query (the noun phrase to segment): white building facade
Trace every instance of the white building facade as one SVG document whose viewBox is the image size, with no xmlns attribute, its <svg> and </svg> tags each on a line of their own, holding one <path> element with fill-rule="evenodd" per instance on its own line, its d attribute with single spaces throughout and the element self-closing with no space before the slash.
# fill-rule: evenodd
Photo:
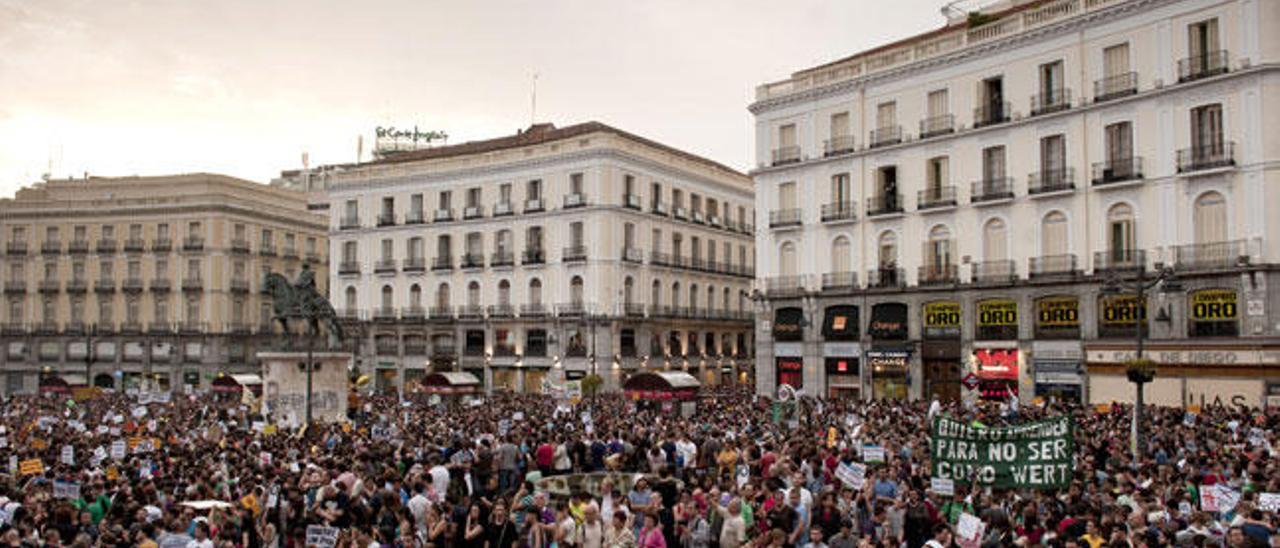
<svg viewBox="0 0 1280 548">
<path fill-rule="evenodd" d="M 595 122 L 560 128 L 541 123 L 513 136 L 400 154 L 329 173 L 333 303 L 357 333 L 360 369 L 374 374 L 379 390 L 408 388 L 427 372 L 460 370 L 474 373 L 491 390 L 539 392 L 544 380 L 556 384 L 598 372 L 606 389 L 617 388 L 632 373 L 648 369 L 687 369 L 705 384 L 748 383 L 753 348 L 749 292 L 754 275 L 753 200 L 750 178 L 723 166 Z"/>
<path fill-rule="evenodd" d="M 1137 330 L 1144 329 L 1146 354 L 1160 365 L 1156 382 L 1148 389 L 1158 403 L 1220 401 L 1259 406 L 1280 394 L 1280 327 L 1274 267 L 1280 259 L 1279 141 L 1265 129 L 1279 122 L 1280 3 L 1255 0 L 1052 0 L 1006 2 L 935 31 L 794 74 L 789 79 L 760 86 L 750 110 L 756 116 L 756 212 L 764 221 L 757 235 L 763 318 L 757 325 L 757 390 L 769 393 L 785 382 L 813 394 L 875 398 L 1052 396 L 1100 402 L 1132 398 L 1122 363 L 1135 352 Z M 1122 288 L 1142 270 L 1149 279 L 1162 267 L 1173 268 L 1174 282 L 1155 286 L 1142 302 Z"/>
</svg>

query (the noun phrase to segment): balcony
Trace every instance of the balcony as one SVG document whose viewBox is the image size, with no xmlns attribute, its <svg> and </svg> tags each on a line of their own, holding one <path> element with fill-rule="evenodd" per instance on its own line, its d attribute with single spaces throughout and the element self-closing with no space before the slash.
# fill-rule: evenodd
<svg viewBox="0 0 1280 548">
<path fill-rule="evenodd" d="M 26 255 L 27 251 L 27 243 L 24 241 L 10 241 L 6 247 L 6 254 L 11 256 Z"/>
<path fill-rule="evenodd" d="M 296 260 L 300 257 L 297 249 L 293 247 L 286 247 L 283 251 L 282 255 L 285 260 Z"/>
<path fill-rule="evenodd" d="M 377 274 L 393 274 L 397 272 L 395 259 L 385 258 L 375 262 L 374 271 Z"/>
<path fill-rule="evenodd" d="M 917 202 L 917 210 L 924 210 L 948 207 L 953 207 L 957 205 L 956 191 L 956 187 L 952 185 L 938 186 L 918 191 Z"/>
<path fill-rule="evenodd" d="M 449 271 L 454 269 L 454 264 L 451 256 L 442 256 L 434 258 L 432 265 L 432 271 Z"/>
<path fill-rule="evenodd" d="M 660 305 L 650 305 L 648 308 L 648 316 L 652 318 L 658 318 L 671 317 L 672 315 L 671 307 Z"/>
<path fill-rule="evenodd" d="M 1178 60 L 1178 67 L 1179 83 L 1188 82 L 1229 72 L 1229 55 L 1227 50 L 1218 50 Z"/>
<path fill-rule="evenodd" d="M 344 261 L 339 264 L 339 275 L 356 275 L 360 274 L 360 264 L 355 261 Z"/>
<path fill-rule="evenodd" d="M 722 226 L 721 219 L 716 215 L 712 214 L 708 214 L 707 219 L 707 224 L 712 227 L 719 228 Z"/>
<path fill-rule="evenodd" d="M 172 239 L 165 237 L 158 237 L 152 244 L 152 252 L 159 253 L 165 253 L 171 251 L 173 246 Z"/>
<path fill-rule="evenodd" d="M 664 216 L 668 216 L 668 210 L 667 205 L 663 202 L 659 201 L 655 201 L 651 203 L 650 212 L 657 215 Z"/>
<path fill-rule="evenodd" d="M 514 211 L 511 202 L 499 202 L 493 206 L 493 216 L 496 217 L 513 215 Z"/>
<path fill-rule="evenodd" d="M 403 321 L 410 322 L 420 322 L 426 318 L 426 310 L 421 306 L 410 306 L 406 307 L 403 307 L 400 312 L 400 317 Z"/>
<path fill-rule="evenodd" d="M 41 334 L 50 335 L 58 333 L 58 323 L 54 320 L 45 319 L 35 325 L 35 330 L 37 334 Z M 41 354 L 43 359 L 53 359 L 56 357 Z"/>
<path fill-rule="evenodd" d="M 406 214 L 404 225 L 418 225 L 426 223 L 423 211 L 420 209 L 415 211 L 411 211 Z"/>
<path fill-rule="evenodd" d="M 240 294 L 248 293 L 250 284 L 248 280 L 240 277 L 233 277 L 230 281 L 229 289 L 233 293 L 242 293 Z"/>
<path fill-rule="evenodd" d="M 452 344 L 438 343 L 432 346 L 431 357 L 435 359 L 454 359 L 458 354 L 458 349 Z"/>
<path fill-rule="evenodd" d="M 4 292 L 7 294 L 17 294 L 26 293 L 26 284 L 25 280 L 9 280 L 4 282 Z"/>
<path fill-rule="evenodd" d="M 534 198 L 526 200 L 523 211 L 524 214 L 536 213 L 545 211 L 545 201 L 541 198 Z"/>
<path fill-rule="evenodd" d="M 252 326 L 249 322 L 239 321 L 233 321 L 226 324 L 226 330 L 230 333 L 240 335 L 246 335 L 252 333 Z"/>
<path fill-rule="evenodd" d="M 838 272 L 824 273 L 822 276 L 822 291 L 850 291 L 857 288 L 858 283 L 857 280 L 856 272 L 848 271 L 846 272 Z"/>
<path fill-rule="evenodd" d="M 203 251 L 204 247 L 204 238 L 197 236 L 188 236 L 184 241 L 183 250 L 189 252 L 194 252 Z"/>
<path fill-rule="evenodd" d="M 490 261 L 490 266 L 495 268 L 500 267 L 510 267 L 514 265 L 514 253 L 507 251 L 498 251 L 491 254 Z"/>
<path fill-rule="evenodd" d="M 1122 248 L 1095 252 L 1093 262 L 1093 269 L 1095 273 L 1118 272 L 1138 270 L 1145 267 L 1147 263 L 1145 250 Z"/>
<path fill-rule="evenodd" d="M 643 304 L 631 302 L 625 302 L 623 305 L 623 315 L 627 317 L 637 318 L 644 317 L 645 313 L 645 307 Z"/>
<path fill-rule="evenodd" d="M 205 322 L 190 320 L 186 320 L 181 323 L 179 327 L 179 332 L 183 334 L 197 334 L 205 332 L 206 326 Z"/>
<path fill-rule="evenodd" d="M 928 265 L 919 266 L 918 271 L 917 284 L 921 286 L 930 286 L 954 284 L 959 282 L 958 266 L 954 264 L 942 264 Z"/>
<path fill-rule="evenodd" d="M 65 334 L 69 334 L 82 335 L 86 333 L 87 326 L 83 320 L 72 318 L 67 321 L 64 325 L 63 332 Z"/>
<path fill-rule="evenodd" d="M 259 248 L 259 255 L 263 257 L 274 257 L 277 255 L 277 251 L 273 243 L 267 242 L 261 242 Z"/>
<path fill-rule="evenodd" d="M 135 238 L 131 237 L 131 238 L 126 239 L 123 246 L 124 252 L 129 253 L 142 253 L 145 249 L 145 241 L 141 238 Z"/>
<path fill-rule="evenodd" d="M 394 340 L 386 341 L 379 340 L 375 342 L 375 353 L 379 356 L 394 356 L 398 355 L 400 350 L 398 342 Z"/>
<path fill-rule="evenodd" d="M 1031 116 L 1036 116 L 1054 113 L 1070 109 L 1072 105 L 1072 93 L 1070 88 L 1057 88 L 1053 89 L 1043 90 L 1031 97 Z"/>
<path fill-rule="evenodd" d="M 374 320 L 382 322 L 395 322 L 398 318 L 397 310 L 393 307 L 380 307 L 374 309 Z"/>
<path fill-rule="evenodd" d="M 203 291 L 203 279 L 197 276 L 188 276 L 182 280 L 182 290 L 185 292 L 196 292 Z"/>
<path fill-rule="evenodd" d="M 585 262 L 587 259 L 587 248 L 583 245 L 576 245 L 563 248 L 562 253 L 562 261 L 567 263 L 570 262 Z"/>
<path fill-rule="evenodd" d="M 321 254 L 315 251 L 308 251 L 306 254 L 306 262 L 313 264 L 319 264 L 322 260 Z"/>
<path fill-rule="evenodd" d="M 0 332 L 6 335 L 19 335 L 24 334 L 27 330 L 27 326 L 23 322 L 16 320 L 9 320 L 0 325 Z"/>
<path fill-rule="evenodd" d="M 1249 264 L 1250 260 L 1244 240 L 1197 244 L 1179 245 L 1173 247 L 1174 269 L 1180 271 L 1197 271 L 1230 269 L 1239 266 Z"/>
<path fill-rule="evenodd" d="M 627 246 L 623 248 L 622 260 L 625 262 L 634 263 L 638 264 L 643 262 L 643 250 L 635 247 Z"/>
<path fill-rule="evenodd" d="M 538 303 L 532 303 L 530 304 L 522 304 L 520 307 L 520 315 L 523 317 L 542 317 L 547 314 L 545 305 Z"/>
<path fill-rule="evenodd" d="M 344 309 L 336 311 L 338 317 L 342 320 L 352 322 L 364 319 L 361 311 L 357 309 Z"/>
<path fill-rule="evenodd" d="M 791 145 L 793 146 L 785 146 L 772 150 L 771 159 L 771 165 L 776 166 L 800 162 L 801 155 L 799 146 Z"/>
<path fill-rule="evenodd" d="M 856 218 L 856 203 L 851 201 L 824 204 L 821 208 L 821 223 L 837 223 L 854 221 Z"/>
<path fill-rule="evenodd" d="M 420 273 L 425 271 L 425 259 L 422 257 L 412 257 L 402 260 L 402 271 L 406 273 Z"/>
<path fill-rule="evenodd" d="M 149 288 L 151 292 L 162 293 L 168 293 L 171 289 L 171 281 L 167 278 L 154 278 L 151 282 Z"/>
<path fill-rule="evenodd" d="M 824 157 L 835 156 L 854 152 L 855 148 L 854 135 L 842 135 L 833 137 L 824 141 Z"/>
<path fill-rule="evenodd" d="M 137 334 L 142 332 L 143 326 L 141 322 L 135 319 L 136 320 L 125 320 L 120 325 L 120 332 L 123 334 Z"/>
<path fill-rule="evenodd" d="M 1011 260 L 996 260 L 972 263 L 972 282 L 981 285 L 999 285 L 1012 284 L 1017 281 L 1017 272 L 1015 262 Z"/>
<path fill-rule="evenodd" d="M 983 127 L 1005 123 L 1009 121 L 1011 109 L 1008 101 L 1002 102 L 994 102 L 974 108 L 974 121 L 973 125 L 975 129 Z"/>
<path fill-rule="evenodd" d="M 1057 277 L 1073 277 L 1080 273 L 1076 254 L 1056 254 L 1029 258 L 1028 275 L 1030 279 L 1039 279 Z"/>
<path fill-rule="evenodd" d="M 342 217 L 339 222 L 339 230 L 351 230 L 360 228 L 360 220 L 358 216 L 350 216 L 348 217 Z"/>
<path fill-rule="evenodd" d="M 567 209 L 587 206 L 587 202 L 585 194 L 579 193 L 569 193 L 564 196 L 563 200 L 564 208 Z"/>
<path fill-rule="evenodd" d="M 971 203 L 979 203 L 1013 199 L 1014 195 L 1012 183 L 1012 178 L 1007 177 L 986 179 L 973 182 L 971 186 Z"/>
<path fill-rule="evenodd" d="M 122 290 L 127 293 L 138 293 L 143 291 L 144 287 L 143 280 L 139 277 L 127 277 L 122 282 Z"/>
<path fill-rule="evenodd" d="M 927 118 L 920 121 L 919 126 L 919 130 L 920 140 L 942 135 L 950 134 L 955 131 L 955 116 L 952 114 L 944 114 Z"/>
<path fill-rule="evenodd" d="M 801 275 L 790 275 L 788 276 L 776 276 L 765 279 L 766 291 L 766 295 L 770 298 L 794 298 L 802 296 L 805 292 L 805 277 Z"/>
<path fill-rule="evenodd" d="M 1138 86 L 1138 76 L 1136 72 L 1128 72 L 1121 74 L 1100 79 L 1094 81 L 1094 102 L 1098 103 L 1136 94 Z"/>
<path fill-rule="evenodd" d="M 490 305 L 488 308 L 488 315 L 492 318 L 509 318 L 514 316 L 514 308 L 509 304 L 500 304 L 498 305 Z"/>
<path fill-rule="evenodd" d="M 903 138 L 901 125 L 895 125 L 877 128 L 871 131 L 869 142 L 869 148 L 875 148 L 897 144 L 901 143 Z"/>
<path fill-rule="evenodd" d="M 463 215 L 464 220 L 478 219 L 484 217 L 484 212 L 482 207 L 477 205 L 472 206 L 468 206 L 464 208 Z"/>
<path fill-rule="evenodd" d="M 443 209 L 438 209 L 434 212 L 434 216 L 433 218 L 434 222 L 448 222 L 453 221 L 454 217 L 453 210 L 451 209 L 441 208 Z"/>
<path fill-rule="evenodd" d="M 670 255 L 659 251 L 653 251 L 650 255 L 649 263 L 654 266 L 674 266 L 674 261 Z"/>
<path fill-rule="evenodd" d="M 65 291 L 68 293 L 82 294 L 88 292 L 88 281 L 82 278 L 73 278 L 66 283 Z"/>
<path fill-rule="evenodd" d="M 1177 156 L 1177 165 L 1178 173 L 1186 173 L 1210 169 L 1230 167 L 1235 165 L 1234 151 L 1234 142 L 1223 142 L 1219 140 L 1213 143 L 1179 150 Z"/>
<path fill-rule="evenodd" d="M 86 240 L 80 239 L 78 240 L 72 240 L 68 245 L 68 253 L 74 255 L 87 253 L 89 248 L 89 242 Z"/>
<path fill-rule="evenodd" d="M 98 279 L 95 283 L 94 291 L 101 294 L 114 293 L 116 290 L 116 286 L 113 278 L 107 277 L 103 277 Z"/>
<path fill-rule="evenodd" d="M 886 215 L 897 214 L 903 213 L 903 201 L 900 193 L 872 196 L 867 199 L 867 217 Z"/>
<path fill-rule="evenodd" d="M 104 239 L 106 238 L 97 240 L 96 248 L 96 252 L 100 254 L 108 254 L 115 253 L 117 249 L 117 242 L 113 239 Z"/>
<path fill-rule="evenodd" d="M 247 254 L 250 250 L 250 245 L 246 238 L 233 238 L 230 243 L 230 250 L 232 253 Z"/>
<path fill-rule="evenodd" d="M 376 223 L 378 227 L 396 226 L 397 222 L 396 216 L 394 212 L 386 212 L 384 211 L 377 216 Z"/>
<path fill-rule="evenodd" d="M 703 213 L 699 210 L 693 208 L 691 216 L 691 221 L 696 224 L 705 224 L 705 219 Z"/>
<path fill-rule="evenodd" d="M 640 196 L 635 194 L 624 194 L 623 204 L 626 208 L 638 211 L 642 209 Z"/>
<path fill-rule="evenodd" d="M 681 220 L 688 220 L 688 211 L 684 207 L 680 205 L 673 206 L 672 215 L 674 219 Z"/>
<path fill-rule="evenodd" d="M 1092 182 L 1094 186 L 1100 186 L 1127 181 L 1143 179 L 1143 162 L 1141 157 L 1123 157 L 1108 159 L 1107 161 L 1094 163 L 1092 167 Z"/>
<path fill-rule="evenodd" d="M 41 293 L 56 293 L 61 291 L 61 281 L 56 279 L 44 279 L 39 282 L 38 291 Z"/>
<path fill-rule="evenodd" d="M 466 253 L 461 256 L 461 269 L 479 269 L 485 267 L 483 254 L 479 253 Z"/>
<path fill-rule="evenodd" d="M 446 306 L 432 306 L 428 311 L 429 318 L 435 320 L 451 319 L 454 317 L 452 307 Z"/>
<path fill-rule="evenodd" d="M 427 345 L 423 342 L 408 342 L 406 341 L 403 346 L 404 348 L 404 354 L 410 356 L 423 356 L 427 354 Z"/>
<path fill-rule="evenodd" d="M 1074 181 L 1074 168 L 1068 167 L 1057 169 L 1043 170 L 1029 174 L 1028 179 L 1028 194 L 1033 195 L 1073 190 L 1075 186 Z"/>
<path fill-rule="evenodd" d="M 555 306 L 558 317 L 581 317 L 585 315 L 586 310 L 583 302 L 570 302 L 568 303 L 560 303 Z"/>
<path fill-rule="evenodd" d="M 798 227 L 802 225 L 802 210 L 798 208 L 793 208 L 789 209 L 780 209 L 770 211 L 770 216 L 769 225 L 771 229 L 775 229 L 789 227 Z"/>
<path fill-rule="evenodd" d="M 546 259 L 544 250 L 540 248 L 536 248 L 532 249 L 526 249 L 522 254 L 522 265 L 539 264 L 545 264 Z"/>
<path fill-rule="evenodd" d="M 44 241 L 41 246 L 41 252 L 45 255 L 59 255 L 62 251 L 61 241 Z"/>
</svg>

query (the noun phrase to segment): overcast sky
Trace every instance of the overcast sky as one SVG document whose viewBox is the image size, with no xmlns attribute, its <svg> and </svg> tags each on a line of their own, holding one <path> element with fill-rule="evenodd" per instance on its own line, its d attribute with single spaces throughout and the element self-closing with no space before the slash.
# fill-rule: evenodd
<svg viewBox="0 0 1280 548">
<path fill-rule="evenodd" d="M 265 182 L 282 170 L 300 167 L 302 151 L 309 151 L 312 165 L 354 161 L 357 135 L 366 134 L 366 152 L 375 125 L 419 126 L 448 132 L 452 143 L 509 134 L 529 124 L 531 76 L 537 72 L 537 119 L 562 125 L 596 119 L 744 170 L 753 164 L 751 115 L 745 110 L 758 84 L 787 77 L 791 72 L 942 25 L 941 0 L 638 0 L 434 1 L 110 0 L 0 0 L 0 197 L 39 178 L 52 164 L 54 176 L 153 174 L 200 171 L 220 172 Z"/>
</svg>

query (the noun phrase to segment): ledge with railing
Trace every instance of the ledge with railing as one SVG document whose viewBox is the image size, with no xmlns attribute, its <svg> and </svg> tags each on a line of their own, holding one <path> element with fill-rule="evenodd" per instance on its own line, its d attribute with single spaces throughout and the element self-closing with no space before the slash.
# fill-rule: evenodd
<svg viewBox="0 0 1280 548">
<path fill-rule="evenodd" d="M 892 194 L 883 194 L 867 198 L 867 216 L 873 216 L 895 214 L 903 212 L 903 201 L 900 193 L 894 193 Z"/>
<path fill-rule="evenodd" d="M 57 279 L 41 279 L 38 286 L 38 291 L 42 293 L 58 293 L 61 289 L 61 281 Z"/>
<path fill-rule="evenodd" d="M 679 205 L 675 205 L 672 209 L 672 214 L 673 218 L 680 220 L 688 220 L 688 211 L 683 206 Z"/>
<path fill-rule="evenodd" d="M 85 293 L 88 289 L 88 283 L 86 279 L 82 278 L 74 278 L 67 281 L 65 291 L 69 293 Z"/>
<path fill-rule="evenodd" d="M 396 226 L 397 222 L 396 214 L 393 212 L 382 212 L 377 217 L 376 222 L 378 227 Z"/>
<path fill-rule="evenodd" d="M 1184 271 L 1222 270 L 1249 264 L 1250 258 L 1245 239 L 1220 242 L 1178 245 L 1172 247 L 1172 253 L 1175 270 Z"/>
<path fill-rule="evenodd" d="M 419 209 L 420 210 L 411 210 L 406 214 L 404 222 L 405 225 L 417 225 L 425 223 L 425 217 L 423 211 Z"/>
<path fill-rule="evenodd" d="M 448 208 L 441 208 L 434 211 L 433 222 L 448 222 L 453 221 L 454 217 L 453 210 Z"/>
<path fill-rule="evenodd" d="M 852 290 L 857 288 L 858 284 L 857 276 L 856 272 L 848 271 L 842 272 L 831 272 L 822 274 L 822 291 L 829 291 Z"/>
<path fill-rule="evenodd" d="M 1080 273 L 1076 254 L 1055 254 L 1028 258 L 1028 274 L 1031 279 L 1059 276 L 1073 276 Z"/>
<path fill-rule="evenodd" d="M 663 216 L 668 216 L 668 209 L 667 204 L 661 201 L 653 201 L 650 205 L 650 213 Z"/>
<path fill-rule="evenodd" d="M 136 293 L 143 291 L 144 287 L 143 280 L 139 277 L 127 277 L 122 282 L 122 288 L 123 292 Z"/>
<path fill-rule="evenodd" d="M 843 201 L 824 204 L 821 209 L 821 221 L 824 223 L 830 223 L 850 221 L 856 220 L 856 203 L 853 201 Z"/>
<path fill-rule="evenodd" d="M 155 278 L 150 281 L 149 290 L 153 292 L 162 293 L 170 291 L 172 286 L 171 281 L 167 278 Z"/>
<path fill-rule="evenodd" d="M 918 267 L 917 285 L 926 286 L 954 284 L 959 282 L 959 273 L 958 265 L 954 264 L 928 264 Z"/>
<path fill-rule="evenodd" d="M 1225 73 L 1229 71 L 1229 52 L 1225 50 L 1217 50 L 1185 58 L 1178 61 L 1178 79 L 1179 83 L 1192 81 Z"/>
<path fill-rule="evenodd" d="M 855 151 L 855 141 L 853 135 L 838 135 L 830 138 L 824 141 L 824 157 L 827 157 L 850 153 Z"/>
<path fill-rule="evenodd" d="M 117 249 L 117 242 L 113 239 L 104 239 L 106 238 L 97 240 L 96 249 L 97 253 L 101 254 L 108 253 L 114 253 Z"/>
<path fill-rule="evenodd" d="M 188 236 L 183 243 L 183 250 L 188 252 L 197 251 L 203 251 L 204 247 L 204 238 L 199 236 Z"/>
<path fill-rule="evenodd" d="M 466 220 L 482 218 L 484 217 L 484 211 L 483 206 L 475 205 L 464 207 L 463 214 L 463 219 Z"/>
<path fill-rule="evenodd" d="M 983 285 L 1013 284 L 1017 279 L 1017 270 L 1013 260 L 994 260 L 971 263 L 971 279 L 973 283 Z"/>
<path fill-rule="evenodd" d="M 171 239 L 166 237 L 159 237 L 152 242 L 151 250 L 154 252 L 168 252 L 172 250 L 173 244 Z"/>
<path fill-rule="evenodd" d="M 1068 88 L 1045 89 L 1031 97 L 1031 116 L 1043 115 L 1070 109 L 1072 106 L 1072 90 Z"/>
<path fill-rule="evenodd" d="M 563 196 L 563 207 L 566 209 L 581 207 L 585 207 L 587 204 L 587 200 L 585 194 L 581 193 L 569 193 Z"/>
<path fill-rule="evenodd" d="M 804 294 L 806 290 L 806 277 L 803 275 L 788 275 L 784 276 L 774 276 L 765 279 L 766 291 L 766 295 L 771 298 L 783 298 L 798 297 Z"/>
<path fill-rule="evenodd" d="M 1113 271 L 1135 270 L 1147 266 L 1146 250 L 1123 248 L 1094 252 L 1093 269 L 1095 273 L 1103 273 Z"/>
<path fill-rule="evenodd" d="M 875 148 L 897 144 L 902 142 L 903 136 L 901 125 L 892 125 L 890 126 L 880 127 L 872 130 L 870 134 L 869 145 L 870 148 Z"/>
<path fill-rule="evenodd" d="M 971 203 L 980 203 L 1011 199 L 1014 197 L 1012 178 L 1006 177 L 998 177 L 979 180 L 971 183 Z"/>
<path fill-rule="evenodd" d="M 27 242 L 23 241 L 9 241 L 6 246 L 6 254 L 11 255 L 25 255 L 27 252 Z"/>
<path fill-rule="evenodd" d="M 47 255 L 56 255 L 61 253 L 62 249 L 61 242 L 57 241 L 44 241 L 41 246 L 41 253 Z"/>
<path fill-rule="evenodd" d="M 562 248 L 562 262 L 585 262 L 587 259 L 587 249 L 585 245 L 575 245 Z"/>
<path fill-rule="evenodd" d="M 247 239 L 241 238 L 235 238 L 233 237 L 230 242 L 230 252 L 242 254 L 250 252 L 250 244 Z"/>
<path fill-rule="evenodd" d="M 433 320 L 453 319 L 453 309 L 451 306 L 443 305 L 438 305 L 436 306 L 431 306 L 428 310 L 428 317 Z"/>
<path fill-rule="evenodd" d="M 1179 150 L 1177 154 L 1177 168 L 1179 173 L 1185 173 L 1203 170 L 1235 166 L 1234 142 L 1224 142 L 1219 140 L 1210 143 Z"/>
<path fill-rule="evenodd" d="M 473 319 L 482 318 L 484 310 L 482 306 L 478 305 L 469 304 L 467 305 L 459 305 L 457 311 L 457 317 L 461 319 Z"/>
<path fill-rule="evenodd" d="M 419 322 L 425 319 L 427 311 L 420 305 L 414 306 L 410 306 L 402 307 L 400 311 L 400 317 L 403 321 L 410 322 Z"/>
<path fill-rule="evenodd" d="M 520 315 L 523 317 L 541 317 L 547 315 L 547 309 L 545 305 L 540 303 L 528 303 L 520 305 Z"/>
<path fill-rule="evenodd" d="M 95 282 L 94 293 L 112 293 L 116 291 L 116 285 L 113 277 L 101 277 Z"/>
<path fill-rule="evenodd" d="M 344 261 L 339 264 L 338 274 L 343 275 L 356 275 L 360 274 L 360 264 L 356 261 Z"/>
<path fill-rule="evenodd" d="M 1092 184 L 1098 186 L 1127 181 L 1143 179 L 1143 162 L 1142 157 L 1122 157 L 1112 158 L 1102 162 L 1095 162 L 1092 167 Z"/>
<path fill-rule="evenodd" d="M 1034 195 L 1072 190 L 1075 188 L 1074 175 L 1074 168 L 1066 167 L 1065 168 L 1045 169 L 1029 174 L 1028 179 L 1028 194 Z"/>
<path fill-rule="evenodd" d="M 475 269 L 484 268 L 484 257 L 482 253 L 464 253 L 461 258 L 461 268 L 466 269 Z"/>
<path fill-rule="evenodd" d="M 432 266 L 432 271 L 445 271 L 452 270 L 454 267 L 453 257 L 449 256 L 439 256 L 433 259 Z"/>
<path fill-rule="evenodd" d="M 385 258 L 375 262 L 374 268 L 374 272 L 380 274 L 393 274 L 397 271 L 396 267 L 396 263 L 395 259 Z"/>
<path fill-rule="evenodd" d="M 1127 96 L 1136 94 L 1138 90 L 1138 73 L 1132 71 L 1095 80 L 1094 85 L 1094 103 L 1103 102 Z"/>
<path fill-rule="evenodd" d="M 360 222 L 359 217 L 342 217 L 339 221 L 339 230 L 345 230 L 356 229 L 360 227 Z"/>
<path fill-rule="evenodd" d="M 182 279 L 182 290 L 196 292 L 203 290 L 203 281 L 201 277 L 195 276 L 189 276 Z"/>
<path fill-rule="evenodd" d="M 938 186 L 918 191 L 917 204 L 917 210 L 923 210 L 947 207 L 953 207 L 957 205 L 956 189 L 954 185 L 946 185 L 942 186 Z"/>
<path fill-rule="evenodd" d="M 514 307 L 509 304 L 500 304 L 496 305 L 490 305 L 488 308 L 488 316 L 494 318 L 506 318 L 513 317 L 515 312 Z"/>
<path fill-rule="evenodd" d="M 507 201 L 503 202 L 499 202 L 493 206 L 493 216 L 496 217 L 514 215 L 514 209 L 511 202 Z"/>
<path fill-rule="evenodd" d="M 796 227 L 802 225 L 802 210 L 798 208 L 791 208 L 787 209 L 779 209 L 770 211 L 770 228 Z"/>
<path fill-rule="evenodd" d="M 635 263 L 642 263 L 644 254 L 643 250 L 635 247 L 628 246 L 623 248 L 622 259 L 624 262 Z"/>
<path fill-rule="evenodd" d="M 397 341 L 392 340 L 390 341 L 375 341 L 375 351 L 377 356 L 395 356 L 399 354 L 400 350 L 400 346 Z"/>
<path fill-rule="evenodd" d="M 533 198 L 525 201 L 523 212 L 526 213 L 533 213 L 545 211 L 545 201 L 541 198 Z"/>
<path fill-rule="evenodd" d="M 771 159 L 771 165 L 776 166 L 794 163 L 798 163 L 801 159 L 800 147 L 795 145 L 785 146 L 772 150 Z"/>
<path fill-rule="evenodd" d="M 905 287 L 906 283 L 905 269 L 894 266 L 880 266 L 880 267 L 869 270 L 867 278 L 867 288 L 872 289 L 881 289 L 900 288 Z"/>
<path fill-rule="evenodd" d="M 623 203 L 624 207 L 638 211 L 642 209 L 640 196 L 636 194 L 624 194 Z"/>
<path fill-rule="evenodd" d="M 67 252 L 70 254 L 84 254 L 88 252 L 89 246 L 89 241 L 82 239 L 74 239 L 68 243 L 68 247 Z"/>
<path fill-rule="evenodd" d="M 994 102 L 976 107 L 974 111 L 973 119 L 974 117 L 973 128 L 979 128 L 1004 123 L 1010 121 L 1011 115 L 1011 107 L 1008 101 L 1002 102 Z"/>
<path fill-rule="evenodd" d="M 4 292 L 7 294 L 26 293 L 27 288 L 25 280 L 8 280 L 4 282 Z"/>
<path fill-rule="evenodd" d="M 919 133 L 920 139 L 925 139 L 937 136 L 949 134 L 955 132 L 955 116 L 952 114 L 943 114 L 923 119 L 919 123 Z"/>
<path fill-rule="evenodd" d="M 534 249 L 525 249 L 522 254 L 522 264 L 526 265 L 535 264 L 545 264 L 546 260 L 546 254 L 544 250 L 540 248 L 536 248 Z"/>
<path fill-rule="evenodd" d="M 405 355 L 414 356 L 423 356 L 427 354 L 427 344 L 420 342 L 405 342 L 403 346 Z"/>
<path fill-rule="evenodd" d="M 499 251 L 491 254 L 490 261 L 490 267 L 509 267 L 514 265 L 514 253 L 507 251 Z"/>
<path fill-rule="evenodd" d="M 259 246 L 259 255 L 263 257 L 274 257 L 278 254 L 274 244 L 270 242 L 262 242 Z"/>
</svg>

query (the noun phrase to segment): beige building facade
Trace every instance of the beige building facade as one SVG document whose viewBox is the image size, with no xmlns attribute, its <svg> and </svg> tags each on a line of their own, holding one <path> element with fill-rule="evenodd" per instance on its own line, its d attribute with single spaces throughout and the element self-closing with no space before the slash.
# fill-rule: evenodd
<svg viewBox="0 0 1280 548">
<path fill-rule="evenodd" d="M 5 394 L 37 391 L 44 378 L 57 377 L 69 384 L 127 389 L 145 385 L 169 389 L 206 387 L 219 373 L 257 372 L 255 352 L 272 340 L 270 299 L 261 290 L 267 271 L 294 277 L 306 264 L 323 287 L 327 279 L 327 242 L 324 216 L 308 212 L 303 194 L 221 175 L 189 174 L 170 176 L 48 180 L 19 190 L 13 199 L 0 200 L 0 236 L 3 242 L 3 308 L 0 312 L 0 366 Z"/>
</svg>

